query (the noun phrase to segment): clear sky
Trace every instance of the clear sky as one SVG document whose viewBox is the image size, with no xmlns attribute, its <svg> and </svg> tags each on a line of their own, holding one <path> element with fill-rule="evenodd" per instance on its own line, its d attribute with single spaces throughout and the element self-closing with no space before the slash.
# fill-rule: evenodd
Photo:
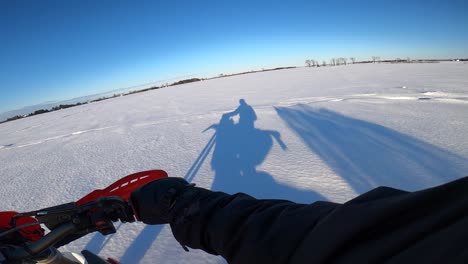
<svg viewBox="0 0 468 264">
<path fill-rule="evenodd" d="M 203 77 L 223 73 L 280 66 L 303 65 L 305 59 L 328 60 L 333 57 L 355 57 L 359 60 L 368 60 L 374 55 L 384 58 L 445 58 L 468 57 L 468 0 L 382 0 L 358 1 L 308 0 L 226 1 L 218 0 L 210 1 L 174 0 L 130 1 L 106 0 L 96 1 L 74 0 L 40 1 L 2 0 L 0 4 L 0 112 L 53 100 L 61 100 L 161 80 L 194 74 Z"/>
</svg>

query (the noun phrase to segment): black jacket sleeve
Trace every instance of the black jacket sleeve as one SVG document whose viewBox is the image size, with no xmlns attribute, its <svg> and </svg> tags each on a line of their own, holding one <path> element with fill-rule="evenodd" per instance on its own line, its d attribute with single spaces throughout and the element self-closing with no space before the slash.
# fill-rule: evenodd
<svg viewBox="0 0 468 264">
<path fill-rule="evenodd" d="M 318 202 L 308 205 L 279 200 L 258 200 L 244 194 L 229 195 L 221 192 L 213 192 L 199 188 L 192 188 L 180 197 L 174 209 L 176 213 L 174 218 L 170 224 L 175 238 L 183 245 L 204 250 L 212 254 L 221 255 L 230 263 L 468 263 L 468 250 L 466 243 L 468 236 L 468 177 L 454 182 L 434 188 L 412 193 L 384 187 L 377 188 L 344 204 L 338 204 L 327 202 Z"/>
<path fill-rule="evenodd" d="M 219 192 L 212 192 L 198 188 L 185 195 L 178 202 L 178 206 L 187 205 L 180 209 L 171 226 L 174 235 L 179 242 L 192 248 L 201 249 L 209 253 L 223 256 L 230 263 L 287 263 L 290 256 L 287 252 L 292 253 L 304 237 L 304 233 L 313 228 L 321 218 L 335 208 L 337 204 L 326 202 L 319 202 L 309 205 L 304 205 L 282 200 L 259 200 L 242 193 L 231 195 Z"/>
</svg>

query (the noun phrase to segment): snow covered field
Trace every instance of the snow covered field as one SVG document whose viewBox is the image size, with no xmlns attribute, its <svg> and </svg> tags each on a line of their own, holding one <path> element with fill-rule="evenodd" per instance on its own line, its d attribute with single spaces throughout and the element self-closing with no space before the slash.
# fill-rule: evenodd
<svg viewBox="0 0 468 264">
<path fill-rule="evenodd" d="M 243 191 L 260 198 L 278 198 L 310 203 L 318 199 L 342 202 L 379 185 L 415 190 L 441 184 L 468 174 L 468 63 L 439 63 L 434 64 L 375 64 L 281 70 L 222 78 L 161 89 L 108 100 L 0 124 L 0 169 L 2 210 L 28 211 L 76 200 L 96 188 L 101 188 L 126 175 L 138 171 L 161 168 L 173 176 L 183 177 L 199 186 L 229 192 Z M 172 236 L 169 228 L 136 224 L 118 225 L 118 233 L 104 238 L 98 234 L 92 234 L 67 246 L 67 250 L 78 251 L 85 247 L 102 256 L 118 257 L 124 263 L 225 263 L 222 259 L 193 249 L 187 254 Z M 237 109 L 240 99 L 244 99 L 255 110 L 257 118 L 254 129 L 238 123 L 239 115 L 232 121 L 222 115 Z"/>
</svg>

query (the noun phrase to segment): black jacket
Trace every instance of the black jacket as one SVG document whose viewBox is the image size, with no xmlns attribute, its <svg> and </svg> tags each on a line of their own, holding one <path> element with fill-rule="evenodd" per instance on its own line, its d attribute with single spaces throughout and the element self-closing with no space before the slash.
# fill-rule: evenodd
<svg viewBox="0 0 468 264">
<path fill-rule="evenodd" d="M 424 263 L 468 263 L 468 178 L 465 178 L 434 188 L 412 193 L 385 187 L 377 188 L 343 204 L 324 202 L 318 202 L 308 205 L 279 200 L 258 200 L 244 194 L 229 195 L 221 192 L 213 192 L 199 188 L 192 188 L 177 199 L 175 219 L 170 223 L 174 236 L 181 244 L 223 256 L 230 263 Z"/>
</svg>

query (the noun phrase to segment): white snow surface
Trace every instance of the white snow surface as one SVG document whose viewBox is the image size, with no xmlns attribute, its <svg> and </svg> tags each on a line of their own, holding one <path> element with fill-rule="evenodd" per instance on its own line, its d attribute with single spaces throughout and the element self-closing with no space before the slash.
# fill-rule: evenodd
<svg viewBox="0 0 468 264">
<path fill-rule="evenodd" d="M 299 68 L 233 76 L 176 86 L 107 100 L 0 124 L 0 169 L 2 210 L 28 211 L 77 200 L 94 189 L 102 188 L 127 174 L 150 169 L 164 169 L 172 176 L 184 177 L 198 186 L 226 192 L 246 192 L 259 198 L 276 198 L 308 203 L 318 200 L 344 202 L 377 186 L 383 185 L 412 191 L 437 185 L 468 175 L 468 63 L 438 63 L 434 64 L 374 64 L 313 68 Z M 133 224 L 117 224 L 117 233 L 107 237 L 91 234 L 66 246 L 66 250 L 78 252 L 86 248 L 102 256 L 111 256 L 125 263 L 224 263 L 224 259 L 195 250 L 186 253 L 173 237 L 169 227 Z M 256 111 L 255 129 L 242 125 L 242 115 L 233 117 L 234 123 L 221 119 L 223 114 L 235 110 L 239 105 L 239 99 L 244 99 Z"/>
</svg>

